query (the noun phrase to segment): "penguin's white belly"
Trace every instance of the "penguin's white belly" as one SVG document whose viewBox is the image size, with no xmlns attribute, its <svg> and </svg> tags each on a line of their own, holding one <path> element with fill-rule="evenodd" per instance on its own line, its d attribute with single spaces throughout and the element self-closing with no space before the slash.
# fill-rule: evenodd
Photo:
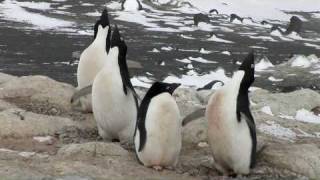
<svg viewBox="0 0 320 180">
<path fill-rule="evenodd" d="M 106 72 L 104 69 L 100 72 L 99 72 L 93 84 L 92 98 L 93 102 L 93 111 L 95 119 L 96 120 L 100 136 L 107 140 L 118 139 L 122 142 L 123 141 L 132 141 L 135 125 L 136 124 L 137 110 L 134 98 L 130 90 L 128 88 L 128 94 L 126 95 L 124 94 L 122 82 L 120 74 L 116 75 Z"/>
<path fill-rule="evenodd" d="M 137 11 L 139 9 L 139 5 L 137 1 L 138 0 L 126 0 L 123 7 L 124 7 L 125 10 L 130 11 Z"/>
<path fill-rule="evenodd" d="M 145 124 L 147 135 L 146 142 L 144 147 L 141 152 L 138 152 L 139 144 L 139 134 L 138 130 L 135 138 L 136 150 L 138 156 L 141 162 L 146 166 L 157 166 L 172 167 L 176 166 L 180 152 L 181 148 L 181 123 L 179 110 L 177 105 L 175 101 L 169 93 L 165 93 L 153 98 L 151 101 L 146 115 Z"/>
<path fill-rule="evenodd" d="M 223 92 L 218 92 L 209 102 L 206 113 L 206 117 L 208 120 L 208 139 L 213 155 L 216 164 L 220 166 L 225 170 L 232 170 L 238 174 L 248 174 L 250 169 L 250 162 L 251 154 L 252 142 L 249 129 L 244 118 L 238 124 L 236 113 L 236 99 L 228 99 L 229 97 L 224 96 Z"/>
<path fill-rule="evenodd" d="M 91 45 L 81 54 L 77 72 L 78 88 L 80 88 L 80 89 L 92 84 L 97 73 L 103 68 L 104 62 L 105 62 L 107 58 L 107 54 L 105 50 L 106 49 L 96 47 L 92 45 Z"/>
</svg>

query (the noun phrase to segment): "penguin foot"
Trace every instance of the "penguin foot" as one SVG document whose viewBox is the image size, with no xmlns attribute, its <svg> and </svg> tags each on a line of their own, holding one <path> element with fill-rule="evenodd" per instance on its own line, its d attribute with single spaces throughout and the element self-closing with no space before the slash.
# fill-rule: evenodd
<svg viewBox="0 0 320 180">
<path fill-rule="evenodd" d="M 127 142 L 120 142 L 120 146 L 125 149 L 129 151 L 134 151 L 135 149 L 134 144 L 130 142 L 126 141 Z"/>
<path fill-rule="evenodd" d="M 163 169 L 163 167 L 161 166 L 153 166 L 154 167 L 151 167 L 157 171 L 162 171 Z"/>
</svg>

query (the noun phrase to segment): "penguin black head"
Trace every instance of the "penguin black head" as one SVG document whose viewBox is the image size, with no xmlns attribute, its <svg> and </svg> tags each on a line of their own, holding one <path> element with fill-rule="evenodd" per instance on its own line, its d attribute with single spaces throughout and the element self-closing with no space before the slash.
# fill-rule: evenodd
<svg viewBox="0 0 320 180">
<path fill-rule="evenodd" d="M 173 93 L 181 84 L 177 83 L 169 83 L 159 82 L 155 82 L 151 87 L 147 93 L 146 97 L 147 95 L 148 97 L 148 95 L 152 97 L 153 97 L 159 94 L 167 92 L 168 93 L 172 95 Z"/>
<path fill-rule="evenodd" d="M 255 68 L 254 59 L 254 55 L 253 51 L 248 54 L 248 55 L 242 63 L 240 67 L 239 66 L 239 70 L 243 70 L 245 73 L 241 83 L 240 90 L 240 92 L 244 92 L 247 91 L 254 81 L 255 80 L 254 75 L 254 66 Z"/>
<path fill-rule="evenodd" d="M 94 26 L 94 38 L 96 37 L 98 30 L 98 26 L 101 25 L 104 29 L 105 27 L 110 25 L 108 14 L 108 13 L 107 9 L 104 9 L 101 15 L 99 20 L 97 20 Z"/>
<path fill-rule="evenodd" d="M 105 8 L 102 13 L 99 20 L 97 20 L 94 26 L 94 39 L 96 38 L 98 31 L 98 26 L 101 25 L 104 29 L 106 26 L 110 26 L 109 18 L 108 16 L 108 12 L 106 8 Z M 110 45 L 111 29 L 110 27 L 108 30 L 108 34 L 106 40 L 106 49 L 107 53 L 109 53 Z"/>
<path fill-rule="evenodd" d="M 116 47 L 118 47 L 119 51 L 119 60 L 123 60 L 123 58 L 125 58 L 127 51 L 127 46 L 125 42 L 121 36 L 118 28 L 116 24 L 112 35 L 111 42 L 111 48 Z"/>
</svg>

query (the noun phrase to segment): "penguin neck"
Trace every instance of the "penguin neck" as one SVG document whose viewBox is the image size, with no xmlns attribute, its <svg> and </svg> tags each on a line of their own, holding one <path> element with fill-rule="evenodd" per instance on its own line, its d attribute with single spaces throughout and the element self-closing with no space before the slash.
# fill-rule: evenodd
<svg viewBox="0 0 320 180">
<path fill-rule="evenodd" d="M 229 83 L 225 86 L 225 90 L 230 96 L 234 96 L 236 99 L 239 93 L 240 93 L 239 91 L 242 79 L 243 79 L 244 75 L 244 71 L 238 71 L 236 72 L 235 72 L 232 78 Z"/>
<path fill-rule="evenodd" d="M 107 34 L 103 32 L 99 32 L 98 30 L 98 32 L 95 39 L 93 43 L 102 47 L 105 49 L 106 48 L 106 44 Z"/>
</svg>

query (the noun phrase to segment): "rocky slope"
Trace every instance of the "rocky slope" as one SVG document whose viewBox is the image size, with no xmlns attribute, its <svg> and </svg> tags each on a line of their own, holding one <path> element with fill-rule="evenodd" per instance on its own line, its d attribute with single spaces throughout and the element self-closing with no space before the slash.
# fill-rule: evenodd
<svg viewBox="0 0 320 180">
<path fill-rule="evenodd" d="M 137 161 L 133 152 L 123 148 L 117 143 L 104 142 L 98 137 L 97 132 L 92 114 L 83 114 L 73 111 L 69 101 L 74 89 L 71 85 L 61 83 L 44 76 L 34 76 L 18 77 L 0 73 L 0 179 L 41 179 L 45 180 L 58 179 L 68 180 L 117 179 L 230 179 L 226 177 L 220 177 L 213 167 L 213 161 L 208 147 L 206 135 L 206 122 L 204 118 L 189 123 L 183 129 L 183 146 L 178 167 L 174 170 L 165 170 L 160 172 L 141 166 Z M 320 120 L 311 115 L 305 116 L 296 116 L 297 111 L 303 109 L 310 110 L 314 107 L 320 105 L 320 94 L 307 88 L 289 93 L 283 93 L 273 94 L 264 90 L 256 90 L 251 93 L 252 109 L 255 118 L 258 131 L 258 139 L 259 149 L 264 148 L 259 152 L 257 167 L 253 169 L 251 175 L 239 179 L 297 179 L 320 178 Z M 202 91 L 198 92 L 193 89 L 178 89 L 175 94 L 182 116 L 184 116 L 200 107 L 204 107 L 212 91 Z M 310 119 L 311 116 L 316 119 L 311 123 L 302 121 Z M 143 95 L 146 89 L 138 89 L 139 94 Z"/>
</svg>

